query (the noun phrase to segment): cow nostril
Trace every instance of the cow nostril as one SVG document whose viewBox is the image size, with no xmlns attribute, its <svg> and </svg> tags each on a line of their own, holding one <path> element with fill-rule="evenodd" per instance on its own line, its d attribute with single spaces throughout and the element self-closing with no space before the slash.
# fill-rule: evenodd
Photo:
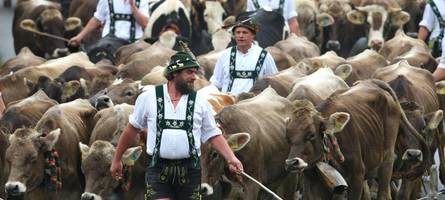
<svg viewBox="0 0 445 200">
<path fill-rule="evenodd" d="M 110 100 L 110 98 L 104 98 L 103 101 L 105 102 L 109 102 Z"/>
</svg>

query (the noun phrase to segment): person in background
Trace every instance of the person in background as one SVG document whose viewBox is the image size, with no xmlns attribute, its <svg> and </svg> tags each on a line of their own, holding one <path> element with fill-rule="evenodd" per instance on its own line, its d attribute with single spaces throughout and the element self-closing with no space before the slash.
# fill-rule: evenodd
<svg viewBox="0 0 445 200">
<path fill-rule="evenodd" d="M 428 38 L 428 45 L 432 50 L 431 54 L 435 57 L 438 57 L 442 55 L 442 42 L 445 32 L 445 0 L 430 0 L 426 5 L 423 16 L 422 20 L 419 24 L 420 27 L 418 33 L 418 38 L 426 42 Z"/>
</svg>

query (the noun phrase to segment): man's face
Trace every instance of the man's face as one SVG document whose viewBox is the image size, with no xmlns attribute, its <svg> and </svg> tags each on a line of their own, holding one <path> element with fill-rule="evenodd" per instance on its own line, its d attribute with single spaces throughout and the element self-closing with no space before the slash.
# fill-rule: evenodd
<svg viewBox="0 0 445 200">
<path fill-rule="evenodd" d="M 235 29 L 235 39 L 238 47 L 243 47 L 251 45 L 254 39 L 255 35 L 250 29 L 240 26 Z"/>
<path fill-rule="evenodd" d="M 198 70 L 197 68 L 188 68 L 190 69 L 185 69 L 176 74 L 174 81 L 176 89 L 182 94 L 187 94 L 193 91 L 194 91 L 194 82 L 196 79 L 196 74 Z"/>
</svg>

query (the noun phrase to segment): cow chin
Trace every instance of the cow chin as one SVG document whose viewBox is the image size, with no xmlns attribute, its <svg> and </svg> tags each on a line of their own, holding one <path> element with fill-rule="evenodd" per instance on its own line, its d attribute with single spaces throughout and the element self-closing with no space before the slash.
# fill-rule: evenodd
<svg viewBox="0 0 445 200">
<path fill-rule="evenodd" d="M 294 173 L 297 172 L 301 172 L 306 168 L 308 167 L 308 163 L 307 163 L 302 159 L 297 157 L 293 157 L 295 158 L 286 159 L 285 163 L 286 163 L 285 167 L 287 171 Z"/>
<path fill-rule="evenodd" d="M 102 200 L 102 197 L 93 193 L 85 192 L 84 192 L 81 197 L 81 200 Z"/>
</svg>

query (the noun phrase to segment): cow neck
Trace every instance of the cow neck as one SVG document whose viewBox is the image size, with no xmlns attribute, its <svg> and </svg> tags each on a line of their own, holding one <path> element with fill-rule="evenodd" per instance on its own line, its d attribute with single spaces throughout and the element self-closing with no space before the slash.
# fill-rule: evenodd
<svg viewBox="0 0 445 200">
<path fill-rule="evenodd" d="M 53 148 L 49 151 L 44 152 L 45 164 L 45 169 L 44 171 L 45 175 L 43 183 L 51 192 L 59 192 L 62 187 L 62 183 L 61 170 L 59 156 L 57 151 Z"/>
<path fill-rule="evenodd" d="M 110 19 L 110 27 L 109 34 L 115 35 L 115 22 L 120 20 L 121 21 L 128 21 L 131 23 L 130 28 L 130 41 L 133 42 L 135 41 L 136 23 L 133 14 L 129 14 L 115 13 L 114 9 L 114 5 L 113 0 L 108 0 L 109 13 Z M 135 0 L 135 5 L 136 3 L 137 8 L 139 8 L 140 2 L 140 0 Z"/>
<path fill-rule="evenodd" d="M 244 79 L 252 79 L 254 83 L 257 80 L 262 67 L 267 54 L 267 50 L 263 49 L 262 50 L 257 61 L 255 68 L 255 70 L 236 70 L 236 59 L 237 47 L 233 46 L 231 49 L 229 66 L 229 70 L 230 78 L 228 87 L 227 92 L 231 92 L 233 85 L 234 80 L 235 78 Z M 251 46 L 252 50 L 253 46 Z"/>
<path fill-rule="evenodd" d="M 280 0 L 279 3 L 279 5 L 278 9 L 274 9 L 273 11 L 275 11 L 281 14 L 282 15 L 283 15 L 284 1 L 285 0 Z M 261 7 L 258 2 L 258 0 L 252 0 L 253 3 L 255 8 L 256 8 L 256 10 L 260 9 Z"/>
<path fill-rule="evenodd" d="M 164 129 L 174 129 L 185 130 L 187 135 L 189 146 L 189 153 L 192 160 L 192 167 L 196 169 L 200 169 L 200 162 L 198 154 L 197 149 L 195 145 L 193 134 L 193 118 L 196 95 L 196 92 L 189 93 L 188 97 L 185 120 L 171 119 L 165 119 L 165 110 L 164 89 L 164 85 L 159 85 L 155 87 L 156 95 L 157 110 L 156 129 L 156 138 L 155 145 L 149 166 L 151 167 L 155 167 L 160 157 L 160 146 L 162 135 Z"/>
</svg>

